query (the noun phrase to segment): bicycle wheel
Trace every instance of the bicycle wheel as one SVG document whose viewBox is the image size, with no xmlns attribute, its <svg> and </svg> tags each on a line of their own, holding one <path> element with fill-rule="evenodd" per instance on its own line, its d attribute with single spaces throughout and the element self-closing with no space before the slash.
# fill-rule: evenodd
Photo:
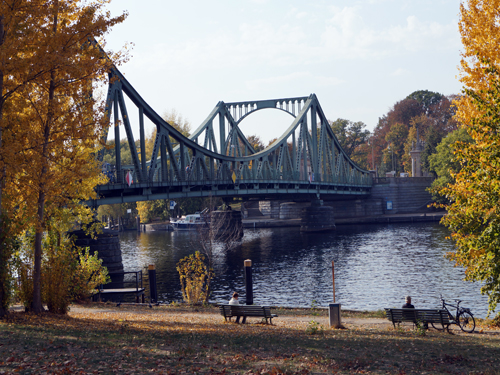
<svg viewBox="0 0 500 375">
<path fill-rule="evenodd" d="M 435 323 L 431 322 L 432 327 L 437 330 L 439 331 L 443 331 L 444 330 L 443 326 L 438 323 Z"/>
<path fill-rule="evenodd" d="M 462 331 L 469 333 L 473 332 L 475 328 L 475 320 L 471 313 L 467 311 L 461 311 L 458 316 L 457 322 L 460 327 Z"/>
</svg>

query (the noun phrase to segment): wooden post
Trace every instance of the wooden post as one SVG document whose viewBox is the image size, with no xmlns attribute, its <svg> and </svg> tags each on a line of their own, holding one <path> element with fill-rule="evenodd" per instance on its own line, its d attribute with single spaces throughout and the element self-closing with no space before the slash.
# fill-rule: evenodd
<svg viewBox="0 0 500 375">
<path fill-rule="evenodd" d="M 150 302 L 154 302 L 157 303 L 158 301 L 156 277 L 156 274 L 155 265 L 149 265 L 148 268 L 149 283 L 150 289 Z"/>
<path fill-rule="evenodd" d="M 252 261 L 248 259 L 244 261 L 245 273 L 246 296 L 246 305 L 253 305 L 253 295 L 252 274 Z"/>
<path fill-rule="evenodd" d="M 332 271 L 333 287 L 333 300 L 334 304 L 336 302 L 335 293 L 335 281 L 334 266 L 334 262 L 332 259 Z"/>
</svg>

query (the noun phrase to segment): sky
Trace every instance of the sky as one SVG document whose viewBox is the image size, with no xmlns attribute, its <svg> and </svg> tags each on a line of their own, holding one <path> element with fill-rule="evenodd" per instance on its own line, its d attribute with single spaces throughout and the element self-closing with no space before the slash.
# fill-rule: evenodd
<svg viewBox="0 0 500 375">
<path fill-rule="evenodd" d="M 133 42 L 129 61 L 118 68 L 151 107 L 160 114 L 174 110 L 191 124 L 193 130 L 202 123 L 219 101 L 234 102 L 308 96 L 315 93 L 327 118 L 333 120 L 341 118 L 365 123 L 368 130 L 372 131 L 382 116 L 397 102 L 417 90 L 430 90 L 446 95 L 459 93 L 462 87 L 457 79 L 461 45 L 458 29 L 460 0 L 304 0 L 182 0 L 113 0 L 108 7 L 113 17 L 128 11 L 128 17 L 123 24 L 115 26 L 106 37 L 106 51 L 116 51 Z M 241 123 L 245 135 L 259 135 L 265 143 L 281 135 L 294 119 L 282 111 L 268 109 L 254 113 Z"/>
</svg>

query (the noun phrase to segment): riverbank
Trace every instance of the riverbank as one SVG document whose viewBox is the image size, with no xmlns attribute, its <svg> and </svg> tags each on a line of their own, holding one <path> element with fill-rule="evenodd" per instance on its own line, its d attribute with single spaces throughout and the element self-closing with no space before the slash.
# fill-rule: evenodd
<svg viewBox="0 0 500 375">
<path fill-rule="evenodd" d="M 423 222 L 439 222 L 446 213 L 445 211 L 429 212 L 421 213 L 399 214 L 387 214 L 381 215 L 360 217 L 339 219 L 335 219 L 335 225 L 353 225 L 376 224 Z M 244 228 L 262 228 L 285 227 L 300 227 L 301 223 L 301 219 L 275 219 L 268 216 L 260 216 L 243 219 L 242 222 Z"/>
<path fill-rule="evenodd" d="M 500 333 L 486 330 L 475 334 L 450 334 L 431 330 L 423 332 L 404 326 L 395 330 L 387 320 L 372 317 L 364 318 L 362 313 L 344 318 L 344 329 L 329 329 L 325 312 L 320 309 L 276 309 L 279 317 L 273 320 L 273 325 L 262 324 L 258 318 L 249 319 L 249 324 L 226 323 L 215 307 L 161 306 L 117 306 L 113 304 L 94 304 L 89 306 L 73 305 L 67 316 L 44 314 L 39 316 L 19 312 L 0 322 L 0 374 L 20 373 L 29 374 L 58 373 L 101 374 L 142 374 L 146 373 L 163 374 L 324 374 L 337 373 L 408 374 L 473 373 L 497 374 L 500 366 Z"/>
<path fill-rule="evenodd" d="M 430 211 L 423 213 L 397 214 L 389 214 L 349 218 L 335 219 L 335 225 L 345 225 L 378 224 L 397 223 L 420 222 L 439 222 L 446 213 L 445 211 Z M 267 216 L 256 216 L 242 219 L 243 228 L 267 228 L 290 227 L 300 227 L 301 223 L 301 219 L 278 219 Z M 172 231 L 173 229 L 169 222 L 156 222 L 158 223 L 141 224 L 141 231 L 145 232 L 160 231 Z"/>
</svg>

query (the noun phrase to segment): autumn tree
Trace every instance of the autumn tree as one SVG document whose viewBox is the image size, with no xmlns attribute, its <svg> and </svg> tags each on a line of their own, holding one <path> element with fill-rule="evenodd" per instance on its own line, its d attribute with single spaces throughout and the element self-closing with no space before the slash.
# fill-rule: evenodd
<svg viewBox="0 0 500 375">
<path fill-rule="evenodd" d="M 6 201 L 5 189 L 8 167 L 16 164 L 19 148 L 5 140 L 15 133 L 20 124 L 17 120 L 4 115 L 13 105 L 11 101 L 13 95 L 44 71 L 29 69 L 32 64 L 32 57 L 29 52 L 30 46 L 27 42 L 35 37 L 35 28 L 31 26 L 36 22 L 34 16 L 41 2 L 24 0 L 2 0 L 0 4 L 0 317 L 6 315 L 10 292 L 9 273 L 9 265 L 12 249 L 8 244 L 7 239 L 13 237 L 19 231 L 11 227 L 9 218 L 10 212 L 4 208 Z"/>
<path fill-rule="evenodd" d="M 390 159 L 391 170 L 394 170 L 396 172 L 404 170 L 404 163 L 403 159 L 404 151 L 404 144 L 408 136 L 408 129 L 406 125 L 399 123 L 397 123 L 392 126 L 387 134 L 385 139 L 388 143 L 388 147 L 385 154 L 385 165 L 389 164 Z"/>
<path fill-rule="evenodd" d="M 455 182 L 454 176 L 462 169 L 463 160 L 459 159 L 459 150 L 464 148 L 466 144 L 471 142 L 472 140 L 468 133 L 466 128 L 461 128 L 449 134 L 437 145 L 436 150 L 429 158 L 429 171 L 433 173 L 436 177 L 431 186 L 434 201 L 444 203 L 448 201 L 446 197 L 439 194 L 440 191 L 445 187 Z"/>
<path fill-rule="evenodd" d="M 179 131 L 183 135 L 186 137 L 190 137 L 191 128 L 191 124 L 182 114 L 178 113 L 176 109 L 172 109 L 164 112 L 162 118 Z"/>
<path fill-rule="evenodd" d="M 365 167 L 367 164 L 367 154 L 368 149 L 365 147 L 370 136 L 370 132 L 366 129 L 366 125 L 362 122 L 354 122 L 349 120 L 338 118 L 339 119 L 329 123 L 342 148 L 349 158 L 356 162 L 360 166 Z"/>
<path fill-rule="evenodd" d="M 409 138 L 402 140 L 403 144 L 399 145 L 393 144 L 395 148 L 405 147 L 405 152 L 400 161 L 399 168 L 407 171 L 411 170 L 410 156 L 408 154 L 412 144 L 416 141 L 416 131 L 418 127 L 419 139 L 425 143 L 425 149 L 422 155 L 424 169 L 428 168 L 428 156 L 435 152 L 435 148 L 444 136 L 457 128 L 456 122 L 453 118 L 454 111 L 451 101 L 454 96 L 447 97 L 439 93 L 426 90 L 420 90 L 412 93 L 402 100 L 397 102 L 389 112 L 381 117 L 373 132 L 370 142 L 373 149 L 373 158 L 376 164 L 381 165 L 381 171 L 386 172 L 389 153 L 387 149 L 388 145 L 386 138 L 396 124 L 403 125 L 407 128 Z"/>
<path fill-rule="evenodd" d="M 2 57 L 19 63 L 18 71 L 11 71 L 11 86 L 20 86 L 9 97 L 9 106 L 3 108 L 3 124 L 17 124 L 16 132 L 12 132 L 8 141 L 4 139 L 2 152 L 11 147 L 18 151 L 16 168 L 12 171 L 4 191 L 15 197 L 16 219 L 35 228 L 33 267 L 33 302 L 31 308 L 35 313 L 43 311 L 41 288 L 42 240 L 49 218 L 55 215 L 61 207 L 70 208 L 88 218 L 91 214 L 77 202 L 95 196 L 94 187 L 102 181 L 95 155 L 103 127 L 107 125 L 103 105 L 92 94 L 95 88 L 102 82 L 113 61 L 104 57 L 102 51 L 94 41 L 103 37 L 112 26 L 124 20 L 125 15 L 111 18 L 104 8 L 106 0 L 81 1 L 53 0 L 49 1 L 28 1 L 27 15 L 23 21 L 13 26 L 13 33 L 20 38 L 25 29 L 31 30 L 24 42 L 30 48 L 24 53 L 16 53 L 12 50 L 6 50 L 11 54 Z M 25 70 L 31 73 L 33 78 L 24 79 Z"/>
<path fill-rule="evenodd" d="M 247 138 L 248 141 L 253 148 L 255 152 L 257 152 L 261 151 L 265 148 L 263 143 L 261 139 L 258 135 L 251 135 L 247 136 Z"/>
<path fill-rule="evenodd" d="M 433 109 L 444 97 L 442 94 L 426 90 L 420 90 L 412 93 L 408 95 L 406 99 L 415 100 L 418 102 L 424 115 L 429 115 L 432 113 Z"/>
<path fill-rule="evenodd" d="M 460 70 L 460 79 L 464 88 L 464 95 L 456 101 L 457 112 L 456 117 L 464 125 L 473 142 L 456 151 L 456 158 L 462 161 L 462 169 L 455 176 L 455 182 L 442 190 L 442 194 L 448 197 L 452 202 L 443 221 L 451 231 L 457 249 L 448 255 L 451 260 L 465 268 L 465 276 L 467 280 L 477 280 L 482 282 L 481 291 L 489 296 L 489 312 L 494 311 L 500 299 L 500 177 L 498 171 L 500 156 L 500 28 L 500 0 L 467 0 L 460 5 L 460 19 L 459 26 L 464 50 L 462 54 Z"/>
<path fill-rule="evenodd" d="M 126 203 L 117 204 L 109 205 L 102 205 L 98 207 L 97 212 L 98 218 L 101 219 L 104 215 L 105 219 L 108 217 L 113 225 L 118 224 L 119 221 L 125 218 L 133 219 L 132 225 L 135 225 L 135 218 L 138 213 L 137 209 L 136 202 L 130 202 Z M 130 225 L 130 220 L 128 220 L 128 221 Z"/>
<path fill-rule="evenodd" d="M 143 201 L 137 203 L 137 209 L 142 223 L 147 223 L 158 217 L 163 220 L 167 220 L 171 216 L 170 203 L 168 199 L 163 199 L 159 200 Z M 164 112 L 162 118 L 186 137 L 189 137 L 191 132 L 191 125 L 187 119 L 186 119 L 174 109 Z M 183 213 L 192 213 L 201 209 L 202 203 L 201 204 L 202 199 L 194 199 L 184 198 L 177 201 L 176 210 Z M 146 151 L 146 155 L 151 155 L 155 141 L 157 132 L 155 128 L 145 141 Z M 171 142 L 175 145 L 175 140 L 171 137 Z"/>
</svg>

